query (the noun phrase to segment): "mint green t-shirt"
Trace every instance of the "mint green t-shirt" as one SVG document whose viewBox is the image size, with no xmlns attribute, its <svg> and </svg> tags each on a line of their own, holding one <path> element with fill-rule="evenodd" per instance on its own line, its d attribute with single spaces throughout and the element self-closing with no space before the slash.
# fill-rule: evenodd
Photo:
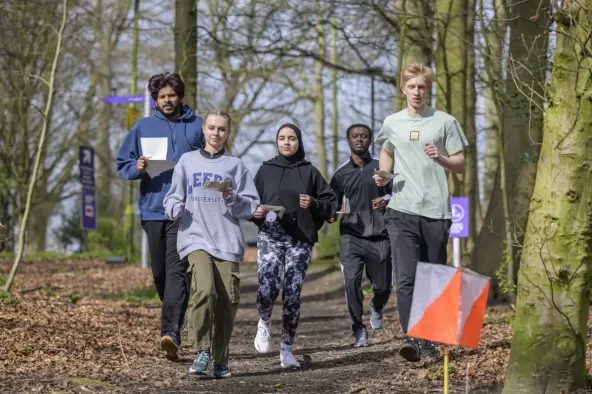
<svg viewBox="0 0 592 394">
<path fill-rule="evenodd" d="M 390 152 L 394 152 L 394 167 L 393 192 L 388 207 L 400 212 L 422 216 L 435 219 L 451 219 L 451 214 L 448 183 L 448 172 L 445 168 L 431 160 L 424 151 L 425 144 L 429 143 L 437 147 L 441 155 L 450 156 L 463 150 L 468 144 L 467 140 L 458 121 L 452 116 L 444 112 L 428 107 L 423 114 L 409 114 L 406 109 L 393 114 L 387 117 L 375 141 L 384 149 Z"/>
</svg>

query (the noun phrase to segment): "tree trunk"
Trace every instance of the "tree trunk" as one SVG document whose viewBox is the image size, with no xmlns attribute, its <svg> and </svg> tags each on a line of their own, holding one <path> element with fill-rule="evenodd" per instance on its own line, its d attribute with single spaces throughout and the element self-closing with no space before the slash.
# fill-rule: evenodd
<svg viewBox="0 0 592 394">
<path fill-rule="evenodd" d="M 67 21 L 68 9 L 68 0 L 63 0 L 62 7 L 62 18 L 60 27 L 57 32 L 55 52 L 49 76 L 47 88 L 47 99 L 43 113 L 43 121 L 36 152 L 35 159 L 28 187 L 24 211 L 19 224 L 19 235 L 17 253 L 12 267 L 4 287 L 4 291 L 9 292 L 19 267 L 25 247 L 25 239 L 30 211 L 32 207 L 32 197 L 34 192 L 41 163 L 42 154 L 44 149 L 49 122 L 50 115 L 53 108 L 53 102 L 56 72 L 58 66 L 64 33 Z"/>
<path fill-rule="evenodd" d="M 467 11 L 467 0 L 436 0 L 435 9 L 437 25 L 436 30 L 437 34 L 436 53 L 436 108 L 453 115 L 466 133 L 467 86 L 467 45 L 466 41 L 467 29 L 466 23 Z M 464 174 L 457 174 L 449 173 L 449 191 L 451 196 L 464 196 L 463 182 Z M 451 243 L 449 243 L 449 260 L 452 259 Z"/>
<path fill-rule="evenodd" d="M 26 248 L 26 254 L 29 255 L 38 252 L 44 252 L 46 247 L 47 229 L 49 218 L 55 209 L 56 203 L 52 201 L 47 201 L 49 202 L 40 203 L 34 206 L 31 210 L 31 215 L 36 219 L 31 222 L 27 229 Z"/>
<path fill-rule="evenodd" d="M 175 55 L 175 68 L 184 82 L 185 86 L 185 95 L 183 102 L 195 110 L 196 106 L 197 82 L 197 17 L 197 0 L 175 0 L 175 27 L 174 31 Z"/>
<path fill-rule="evenodd" d="M 499 116 L 492 95 L 496 92 L 500 94 L 504 91 L 503 87 L 502 72 L 503 45 L 506 34 L 506 22 L 504 4 L 504 0 L 494 0 L 494 14 L 490 26 L 490 30 L 486 32 L 489 52 L 489 56 L 483 60 L 489 62 L 488 66 L 493 77 L 491 81 L 487 75 L 484 75 L 486 86 L 484 90 L 485 112 L 485 143 L 484 162 L 482 215 L 484 216 L 488 209 L 493 191 L 496 174 L 499 163 L 498 136 L 501 126 L 499 120 Z"/>
<path fill-rule="evenodd" d="M 333 67 L 331 71 L 332 77 L 332 122 L 333 144 L 333 172 L 335 172 L 339 165 L 339 129 L 338 106 L 338 100 L 337 69 Z M 336 25 L 337 23 L 335 15 L 332 15 L 331 23 L 332 23 L 331 29 L 332 47 L 332 63 L 336 65 L 338 60 L 337 47 L 337 32 Z"/>
<path fill-rule="evenodd" d="M 539 11 L 537 2 L 518 2 L 511 7 L 510 46 L 508 74 L 505 86 L 505 93 L 500 91 L 506 98 L 502 104 L 503 120 L 503 139 L 498 138 L 498 146 L 504 148 L 506 181 L 505 186 L 508 196 L 510 224 L 503 220 L 504 215 L 500 179 L 500 161 L 483 227 L 472 255 L 472 264 L 474 269 L 481 273 L 494 276 L 501 263 L 506 260 L 504 242 L 511 242 L 513 246 L 514 276 L 517 271 L 520 258 L 520 247 L 528 219 L 528 209 L 536 174 L 536 160 L 540 146 L 542 127 L 543 86 L 546 72 L 546 60 L 548 43 L 542 27 L 546 23 L 543 19 L 535 23 L 529 19 Z M 511 230 L 509 235 L 506 227 Z"/>
<path fill-rule="evenodd" d="M 474 247 L 476 238 L 481 228 L 482 221 L 478 175 L 477 145 L 475 117 L 476 101 L 475 76 L 475 47 L 474 43 L 475 31 L 475 0 L 467 0 L 466 27 L 466 40 L 467 44 L 466 53 L 467 58 L 466 62 L 467 66 L 466 77 L 466 108 L 464 124 L 464 131 L 468 141 L 469 145 L 465 150 L 465 163 L 464 186 L 465 194 L 469 199 L 469 236 L 463 244 L 463 248 L 470 253 Z M 463 260 L 463 266 L 468 266 L 470 263 L 470 256 L 466 256 Z"/>
<path fill-rule="evenodd" d="M 466 130 L 466 106 L 467 60 L 467 46 L 466 42 L 467 28 L 466 23 L 467 5 L 465 0 L 436 0 L 436 20 L 438 21 L 437 32 L 438 37 L 436 53 L 436 107 L 454 116 L 458 121 L 463 129 Z M 455 196 L 462 196 L 465 192 L 463 188 L 463 174 L 450 174 L 450 195 Z"/>
<path fill-rule="evenodd" d="M 401 24 L 398 40 L 397 73 L 399 73 L 398 83 L 400 80 L 400 72 L 406 65 L 414 63 L 420 63 L 431 67 L 433 55 L 432 47 L 433 21 L 433 12 L 430 0 L 396 0 L 396 8 L 402 17 L 400 18 Z M 400 85 L 397 90 L 396 99 L 396 111 L 401 110 L 407 106 L 406 98 L 401 91 Z M 428 102 L 432 101 L 428 97 Z"/>
<path fill-rule="evenodd" d="M 313 90 L 314 96 L 315 120 L 315 137 L 318 169 L 326 180 L 328 173 L 327 152 L 325 142 L 325 126 L 323 76 L 323 72 L 324 68 L 323 63 L 319 61 L 315 61 L 314 68 Z M 326 55 L 326 37 L 323 23 L 324 19 L 322 13 L 320 1 L 316 0 L 315 4 L 317 11 L 317 22 L 316 27 L 318 51 L 319 55 L 324 58 Z"/>
<path fill-rule="evenodd" d="M 592 93 L 589 55 L 592 51 L 589 34 L 592 29 L 592 0 L 566 0 L 557 12 L 557 38 L 549 99 L 544 128 L 544 136 L 526 234 L 519 279 L 517 309 L 511 353 L 504 391 L 508 394 L 569 392 L 572 388 L 586 386 L 586 345 L 590 284 L 590 256 L 592 252 L 592 188 L 590 184 L 590 169 L 592 165 L 592 124 L 590 120 L 592 104 L 589 98 Z"/>
<path fill-rule="evenodd" d="M 112 106 L 104 103 L 101 100 L 99 104 L 99 112 L 97 126 L 95 149 L 97 166 L 96 171 L 97 211 L 102 216 L 107 216 L 113 207 L 111 196 L 111 186 L 113 179 L 111 168 L 113 164 L 110 148 L 110 122 L 112 115 Z M 112 48 L 111 46 L 109 30 L 105 31 L 99 26 L 95 29 L 95 33 L 100 35 L 100 48 L 98 70 L 98 77 L 99 93 L 101 98 L 111 95 L 111 83 L 113 75 L 111 62 Z M 109 19 L 105 15 L 99 14 L 100 18 L 98 19 L 99 23 L 104 22 Z M 88 136 L 81 136 L 81 143 L 88 140 Z"/>
</svg>

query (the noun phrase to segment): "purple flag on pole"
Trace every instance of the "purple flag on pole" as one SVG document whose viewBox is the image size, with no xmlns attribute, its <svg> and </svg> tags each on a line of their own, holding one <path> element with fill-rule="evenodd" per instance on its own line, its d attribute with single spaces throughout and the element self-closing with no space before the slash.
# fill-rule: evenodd
<svg viewBox="0 0 592 394">
<path fill-rule="evenodd" d="M 97 219 L 96 204 L 96 196 L 94 188 L 86 187 L 83 186 L 82 190 L 81 219 L 81 227 L 86 230 L 97 230 L 97 224 L 96 217 Z"/>
<path fill-rule="evenodd" d="M 458 237 L 459 238 L 465 238 L 469 236 L 469 201 L 468 197 L 451 197 L 450 200 L 452 212 L 452 225 L 450 231 L 450 238 Z"/>
</svg>

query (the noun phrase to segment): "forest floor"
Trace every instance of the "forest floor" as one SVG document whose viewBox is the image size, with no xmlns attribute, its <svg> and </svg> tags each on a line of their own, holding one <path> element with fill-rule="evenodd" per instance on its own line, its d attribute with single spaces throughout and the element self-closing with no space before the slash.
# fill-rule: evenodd
<svg viewBox="0 0 592 394">
<path fill-rule="evenodd" d="M 442 393 L 443 359 L 441 355 L 416 363 L 408 363 L 396 353 L 402 338 L 393 296 L 385 312 L 384 329 L 369 332 L 370 347 L 353 349 L 344 297 L 342 275 L 337 265 L 312 263 L 303 289 L 301 319 L 294 348 L 303 368 L 296 371 L 281 370 L 278 353 L 281 322 L 281 296 L 274 311 L 271 330 L 274 353 L 258 356 L 253 347 L 257 321 L 255 297 L 257 287 L 256 264 L 242 263 L 241 303 L 231 345 L 232 378 L 220 380 L 189 375 L 187 371 L 194 356 L 194 350 L 184 341 L 178 362 L 166 361 L 159 347 L 159 301 L 152 287 L 150 271 L 135 265 L 107 265 L 103 260 L 46 260 L 22 263 L 12 294 L 0 296 L 0 393 L 7 393 L 351 393 Z M 487 308 L 479 350 L 452 347 L 450 353 L 450 393 L 492 394 L 500 393 L 510 352 L 512 310 L 505 306 Z M 6 277 L 12 261 L 0 259 L 0 275 Z"/>
</svg>

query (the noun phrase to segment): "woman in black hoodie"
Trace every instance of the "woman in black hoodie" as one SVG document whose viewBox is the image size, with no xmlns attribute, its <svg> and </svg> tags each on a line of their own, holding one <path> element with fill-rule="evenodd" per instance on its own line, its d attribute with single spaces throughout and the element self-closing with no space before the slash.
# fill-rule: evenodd
<svg viewBox="0 0 592 394">
<path fill-rule="evenodd" d="M 259 227 L 257 243 L 258 253 L 258 270 L 259 288 L 257 296 L 257 305 L 260 317 L 255 343 L 256 350 L 260 353 L 270 352 L 270 339 L 269 330 L 273 306 L 281 287 L 282 267 L 284 270 L 283 299 L 283 326 L 280 356 L 281 366 L 285 368 L 297 368 L 301 365 L 296 361 L 292 353 L 292 347 L 300 315 L 300 296 L 303 282 L 311 257 L 313 245 L 318 241 L 318 230 L 322 227 L 323 223 L 334 215 L 337 209 L 337 198 L 322 175 L 310 162 L 305 160 L 305 153 L 300 129 L 292 124 L 283 124 L 277 132 L 278 155 L 272 159 L 263 163 L 256 175 L 254 180 L 262 204 L 254 214 L 254 221 Z M 280 206 L 285 208 L 283 214 L 267 211 L 263 205 Z"/>
</svg>

